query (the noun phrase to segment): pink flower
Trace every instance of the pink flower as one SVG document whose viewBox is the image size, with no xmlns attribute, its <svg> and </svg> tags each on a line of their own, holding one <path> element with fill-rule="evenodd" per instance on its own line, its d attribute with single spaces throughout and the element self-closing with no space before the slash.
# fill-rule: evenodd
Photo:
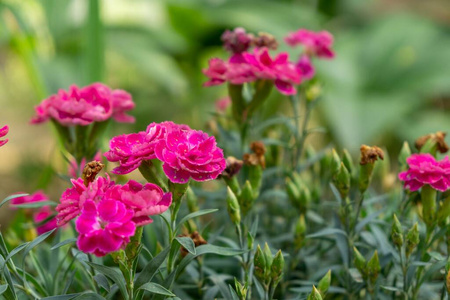
<svg viewBox="0 0 450 300">
<path fill-rule="evenodd" d="M 2 138 L 8 134 L 9 130 L 9 128 L 6 124 L 4 127 L 0 128 L 0 138 Z M 0 140 L 0 147 L 4 145 L 8 142 L 8 139 L 3 139 L 5 140 Z"/>
<path fill-rule="evenodd" d="M 106 196 L 111 199 L 117 199 L 126 205 L 126 206 L 134 211 L 134 216 L 131 220 L 138 226 L 142 226 L 150 223 L 153 221 L 149 216 L 163 213 L 168 209 L 172 202 L 172 193 L 164 193 L 160 187 L 154 184 L 150 183 L 143 185 L 135 181 L 131 180 L 123 186 L 117 185 L 109 190 Z"/>
<path fill-rule="evenodd" d="M 291 95 L 296 93 L 295 84 L 301 84 L 301 75 L 297 70 L 294 64 L 288 61 L 289 58 L 287 53 L 280 53 L 274 58 L 271 57 L 267 48 L 260 48 L 262 49 L 255 48 L 254 52 L 253 54 L 247 53 L 242 54 L 247 62 L 249 64 L 256 68 L 256 74 L 259 79 L 265 79 L 274 80 L 275 86 L 282 94 Z"/>
<path fill-rule="evenodd" d="M 225 113 L 228 108 L 231 104 L 232 103 L 230 97 L 225 97 L 216 101 L 215 106 L 216 111 L 219 113 Z"/>
<path fill-rule="evenodd" d="M 88 200 L 98 203 L 102 200 L 104 195 L 109 188 L 114 185 L 114 181 L 110 180 L 109 176 L 105 177 L 97 177 L 87 188 L 84 184 L 84 180 L 81 178 L 71 180 L 73 187 L 66 190 L 61 196 L 60 203 L 56 208 L 58 214 L 56 217 L 58 226 L 62 226 L 79 215 L 84 204 Z"/>
<path fill-rule="evenodd" d="M 103 256 L 107 254 L 124 248 L 130 242 L 130 237 L 135 234 L 136 226 L 132 219 L 134 215 L 133 210 L 129 209 L 122 202 L 111 199 L 104 199 L 98 203 L 89 199 L 83 204 L 81 213 L 76 222 L 76 229 L 79 234 L 77 245 L 79 249 L 86 253 L 92 253 L 98 256 Z"/>
<path fill-rule="evenodd" d="M 120 90 L 112 90 L 104 84 L 99 83 L 95 83 L 79 89 L 76 85 L 70 86 L 69 91 L 59 90 L 58 94 L 50 96 L 35 107 L 36 115 L 32 118 L 31 123 L 35 124 L 44 122 L 52 119 L 65 126 L 70 126 L 77 125 L 86 126 L 94 122 L 102 122 L 107 120 L 112 117 L 119 122 L 133 122 L 133 117 L 126 115 L 125 112 L 132 109 L 134 105 L 130 95 L 124 91 Z"/>
<path fill-rule="evenodd" d="M 325 58 L 329 59 L 334 58 L 335 54 L 331 48 L 333 43 L 333 36 L 329 32 L 325 31 L 316 32 L 303 29 L 299 29 L 298 31 L 290 33 L 285 39 L 286 43 L 291 46 L 295 46 L 300 44 L 304 46 L 306 54 L 310 56 L 316 56 L 320 58 Z"/>
<path fill-rule="evenodd" d="M 213 58 L 209 60 L 209 65 L 208 69 L 204 69 L 203 72 L 210 80 L 205 83 L 204 82 L 204 86 L 211 86 L 218 85 L 222 84 L 227 81 L 227 77 L 226 76 L 228 69 L 228 64 L 222 60 L 218 58 Z"/>
<path fill-rule="evenodd" d="M 296 64 L 297 71 L 301 74 L 304 79 L 308 80 L 314 77 L 315 73 L 315 69 L 311 62 L 310 58 L 306 55 L 302 55 L 299 60 Z"/>
<path fill-rule="evenodd" d="M 40 191 L 37 191 L 33 194 L 28 195 L 15 198 L 10 201 L 12 208 L 16 208 L 13 206 L 17 205 L 26 204 L 43 201 L 48 201 L 49 199 L 47 195 L 42 191 L 38 190 Z"/>
<path fill-rule="evenodd" d="M 159 142 L 155 149 L 156 157 L 163 162 L 163 169 L 166 175 L 172 182 L 183 184 L 188 182 L 191 177 L 197 181 L 203 181 L 215 179 L 225 169 L 226 165 L 222 150 L 218 148 L 214 137 L 210 137 L 201 131 L 193 130 L 183 130 L 177 129 L 168 133 L 166 139 Z"/>
<path fill-rule="evenodd" d="M 450 161 L 448 157 L 438 162 L 431 154 L 413 154 L 406 160 L 410 168 L 406 171 L 399 173 L 399 179 L 405 182 L 404 185 L 405 189 L 409 189 L 411 191 L 417 191 L 424 185 L 428 184 L 435 189 L 443 192 L 450 189 Z"/>
<path fill-rule="evenodd" d="M 36 224 L 42 223 L 39 226 L 36 227 L 38 234 L 40 235 L 44 233 L 54 229 L 58 227 L 56 218 L 54 218 L 49 219 L 55 212 L 48 206 L 42 206 L 37 212 L 33 214 L 33 220 Z M 43 224 L 42 222 L 43 222 L 48 219 L 48 221 L 44 223 Z"/>
<path fill-rule="evenodd" d="M 222 34 L 221 39 L 223 41 L 225 49 L 233 53 L 241 53 L 247 50 L 251 45 L 254 38 L 253 34 L 247 34 L 244 28 L 239 27 L 231 31 L 227 30 Z"/>
</svg>

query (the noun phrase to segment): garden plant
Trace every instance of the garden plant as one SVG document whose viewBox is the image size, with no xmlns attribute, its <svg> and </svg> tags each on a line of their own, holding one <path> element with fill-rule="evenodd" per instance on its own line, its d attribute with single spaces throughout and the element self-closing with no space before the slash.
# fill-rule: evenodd
<svg viewBox="0 0 450 300">
<path fill-rule="evenodd" d="M 330 32 L 304 29 L 288 32 L 282 41 L 267 33 L 250 33 L 240 27 L 225 31 L 222 36 L 225 58 L 211 58 L 204 70 L 204 89 L 213 89 L 220 85 L 227 86 L 228 95 L 216 101 L 216 110 L 206 128 L 196 128 L 170 120 L 158 123 L 148 118 L 146 129 L 110 137 L 108 127 L 112 122 L 131 123 L 135 120 L 129 113 L 139 109 L 130 92 L 95 81 L 81 88 L 75 85 L 60 88 L 59 93 L 49 96 L 36 106 L 31 121 L 34 127 L 49 121 L 65 162 L 59 171 L 60 181 L 66 190 L 56 199 L 51 199 L 44 191 L 18 192 L 4 199 L 1 204 L 16 212 L 21 232 L 3 230 L 0 239 L 0 296 L 6 299 L 217 299 L 238 300 L 265 299 L 448 299 L 450 292 L 450 163 L 444 131 L 417 137 L 415 145 L 403 144 L 399 157 L 392 157 L 382 145 L 361 145 L 358 158 L 350 155 L 356 149 L 313 148 L 310 137 L 321 133 L 325 129 L 310 125 L 311 116 L 327 88 L 316 73 L 315 62 L 326 63 L 340 54 L 333 50 L 333 36 Z M 283 95 L 290 112 L 273 111 L 263 117 L 262 109 L 273 92 Z M 0 153 L 16 133 L 5 126 L 0 129 Z M 291 47 L 293 55 L 277 50 L 282 42 Z"/>
</svg>

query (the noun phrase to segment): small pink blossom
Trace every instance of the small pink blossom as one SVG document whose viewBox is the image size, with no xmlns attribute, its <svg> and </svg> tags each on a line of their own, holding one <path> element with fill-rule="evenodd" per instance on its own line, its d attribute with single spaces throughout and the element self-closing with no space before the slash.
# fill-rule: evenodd
<svg viewBox="0 0 450 300">
<path fill-rule="evenodd" d="M 428 154 L 413 154 L 406 160 L 410 168 L 406 171 L 399 173 L 399 179 L 405 182 L 404 185 L 405 189 L 409 189 L 411 191 L 417 191 L 424 185 L 429 185 L 435 189 L 443 192 L 450 189 L 450 161 L 448 157 L 445 157 L 442 161 L 437 161 L 432 155 Z"/>
<path fill-rule="evenodd" d="M 156 157 L 163 162 L 163 169 L 166 175 L 172 182 L 183 184 L 188 182 L 191 177 L 197 181 L 203 181 L 215 179 L 225 169 L 226 165 L 222 149 L 218 148 L 214 137 L 211 137 L 201 131 L 193 130 L 173 130 L 167 134 L 166 139 L 159 142 L 155 149 Z"/>
<path fill-rule="evenodd" d="M 42 191 L 39 190 L 32 194 L 15 198 L 10 201 L 12 208 L 15 208 L 16 205 L 26 204 L 35 203 L 33 202 L 47 201 L 49 200 L 48 196 Z"/>
<path fill-rule="evenodd" d="M 136 226 L 132 219 L 134 215 L 133 211 L 125 206 L 122 202 L 111 199 L 104 199 L 97 203 L 91 200 L 84 202 L 81 213 L 76 222 L 76 229 L 79 234 L 77 245 L 80 250 L 86 253 L 92 253 L 98 256 L 103 256 L 107 254 L 124 248 L 136 231 Z"/>
<path fill-rule="evenodd" d="M 232 103 L 230 97 L 225 97 L 216 101 L 215 106 L 216 111 L 219 113 L 225 113 L 228 108 Z"/>
<path fill-rule="evenodd" d="M 233 53 L 241 53 L 247 50 L 251 45 L 253 41 L 254 37 L 253 35 L 246 32 L 244 28 L 239 27 L 232 30 L 234 31 L 227 30 L 222 34 L 221 39 L 223 41 L 225 49 Z"/>
<path fill-rule="evenodd" d="M 117 185 L 109 190 L 106 196 L 111 199 L 117 199 L 126 205 L 126 206 L 134 211 L 134 215 L 132 221 L 138 226 L 142 226 L 151 223 L 152 220 L 149 216 L 163 213 L 168 209 L 172 202 L 172 193 L 164 193 L 160 187 L 154 184 L 150 183 L 143 185 L 135 181 L 131 180 L 123 186 Z"/>
<path fill-rule="evenodd" d="M 0 128 L 0 138 L 1 138 L 5 137 L 8 133 L 9 132 L 9 128 L 6 124 L 4 127 Z M 0 140 L 0 147 L 4 145 L 8 142 L 8 139 L 3 139 L 5 140 Z"/>
<path fill-rule="evenodd" d="M 36 115 L 32 118 L 31 123 L 35 124 L 44 122 L 50 119 L 54 120 L 64 126 L 70 126 L 77 125 L 86 126 L 94 122 L 102 122 L 112 118 L 119 122 L 134 122 L 133 117 L 126 115 L 125 112 L 134 108 L 134 104 L 129 94 L 121 90 L 112 90 L 104 84 L 99 83 L 95 83 L 79 89 L 76 85 L 71 86 L 68 91 L 62 90 L 46 99 L 42 101 L 39 105 L 35 107 Z"/>
<path fill-rule="evenodd" d="M 209 79 L 210 80 L 205 83 L 204 82 L 204 86 L 210 86 L 219 85 L 224 83 L 227 81 L 227 77 L 226 77 L 228 69 L 228 64 L 224 61 L 221 59 L 217 58 L 213 58 L 209 60 L 209 65 L 208 69 L 204 69 L 203 72 Z"/>
<path fill-rule="evenodd" d="M 316 56 L 320 58 L 325 58 L 330 59 L 334 58 L 335 54 L 331 48 L 333 43 L 333 36 L 327 31 L 323 31 L 317 32 L 311 31 L 304 29 L 299 29 L 298 31 L 289 33 L 285 38 L 285 42 L 290 46 L 303 45 L 305 49 L 305 53 L 310 56 Z"/>
<path fill-rule="evenodd" d="M 84 204 L 88 200 L 99 202 L 110 187 L 114 185 L 114 181 L 110 180 L 109 176 L 105 177 L 98 177 L 86 187 L 82 178 L 74 179 L 71 180 L 73 187 L 66 190 L 61 196 L 60 203 L 56 208 L 58 214 L 56 217 L 58 226 L 62 226 L 79 215 Z"/>
<path fill-rule="evenodd" d="M 296 64 L 297 71 L 300 73 L 305 80 L 308 80 L 314 77 L 315 73 L 315 69 L 311 62 L 310 58 L 306 55 L 302 55 L 299 60 Z"/>
<path fill-rule="evenodd" d="M 38 224 L 44 222 L 45 220 L 50 219 L 48 221 L 44 223 L 37 226 L 36 228 L 39 235 L 54 229 L 58 227 L 56 218 L 52 217 L 54 218 L 49 219 L 51 217 L 54 215 L 54 211 L 48 206 L 42 206 L 38 211 L 33 214 L 33 219 L 36 224 Z"/>
</svg>

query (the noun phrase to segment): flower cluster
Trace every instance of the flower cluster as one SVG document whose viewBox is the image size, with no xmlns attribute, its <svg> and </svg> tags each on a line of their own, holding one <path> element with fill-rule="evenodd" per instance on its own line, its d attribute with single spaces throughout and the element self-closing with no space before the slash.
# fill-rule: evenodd
<svg viewBox="0 0 450 300">
<path fill-rule="evenodd" d="M 0 128 L 0 138 L 2 138 L 6 136 L 7 133 L 8 135 L 9 128 L 6 124 L 4 127 Z M 8 142 L 8 139 L 3 139 L 5 140 L 0 140 L 0 147 L 4 145 Z"/>
<path fill-rule="evenodd" d="M 41 207 L 35 211 L 32 212 L 32 217 L 35 224 L 37 224 L 36 229 L 39 235 L 49 231 L 57 227 L 56 218 L 52 218 L 55 212 L 51 208 L 49 205 L 46 205 Z M 30 195 L 18 197 L 11 200 L 11 205 L 14 209 L 17 205 L 26 204 L 44 201 L 49 201 L 49 197 L 41 191 L 36 191 L 35 193 Z"/>
<path fill-rule="evenodd" d="M 101 83 L 96 83 L 80 88 L 74 85 L 70 87 L 68 91 L 62 90 L 46 99 L 42 101 L 39 105 L 35 107 L 36 115 L 32 118 L 31 123 L 35 124 L 44 122 L 50 119 L 54 120 L 64 126 L 70 126 L 77 125 L 86 126 L 94 122 L 101 122 L 112 118 L 119 122 L 133 122 L 134 118 L 125 113 L 134 108 L 135 104 L 132 100 L 131 95 L 122 90 L 113 90 Z"/>
<path fill-rule="evenodd" d="M 163 169 L 168 178 L 173 182 L 178 183 L 187 183 L 191 177 L 197 181 L 204 181 L 214 179 L 222 172 L 225 167 L 225 161 L 222 150 L 218 148 L 214 137 L 210 137 L 205 132 L 190 129 L 187 125 L 179 125 L 172 122 L 164 122 L 160 123 L 152 123 L 147 127 L 146 131 L 118 136 L 110 140 L 110 150 L 104 154 L 109 161 L 121 163 L 112 172 L 116 174 L 127 174 L 139 167 L 143 161 L 147 160 L 158 159 L 163 162 Z"/>
<path fill-rule="evenodd" d="M 294 33 L 289 34 L 285 40 L 289 45 L 293 45 L 301 44 L 305 46 L 305 52 L 296 63 L 289 61 L 288 53 L 282 52 L 271 58 L 268 48 L 272 49 L 276 48 L 276 41 L 273 37 L 266 35 L 256 38 L 252 35 L 246 33 L 244 29 L 237 28 L 233 31 L 226 31 L 222 37 L 224 44 L 224 48 L 232 52 L 232 56 L 226 61 L 218 58 L 214 58 L 209 61 L 209 67 L 203 70 L 204 74 L 210 79 L 205 83 L 205 86 L 219 85 L 228 82 L 232 84 L 239 85 L 260 80 L 269 80 L 274 82 L 275 86 L 282 94 L 291 95 L 296 93 L 295 85 L 299 84 L 305 79 L 311 79 L 314 75 L 315 71 L 310 59 L 311 56 L 330 58 L 334 57 L 334 53 L 331 49 L 333 41 L 332 35 L 324 31 L 316 33 L 302 29 Z M 256 46 L 251 53 L 249 50 L 251 46 Z"/>
<path fill-rule="evenodd" d="M 124 185 L 117 184 L 108 177 L 99 177 L 85 187 L 83 178 L 72 179 L 73 187 L 66 190 L 61 197 L 61 202 L 56 208 L 58 214 L 56 218 L 60 227 L 76 217 L 76 229 L 79 234 L 77 244 L 80 250 L 100 256 L 122 249 L 129 243 L 130 239 L 135 233 L 136 227 L 145 225 L 152 222 L 150 215 L 160 214 L 167 210 L 172 201 L 172 193 L 164 193 L 160 187 L 151 183 L 143 185 L 132 180 Z"/>
<path fill-rule="evenodd" d="M 411 191 L 416 191 L 425 185 L 429 185 L 435 189 L 443 192 L 450 189 L 450 160 L 447 156 L 443 160 L 437 161 L 431 154 L 414 154 L 407 158 L 409 169 L 399 174 L 399 179 L 405 182 L 403 186 Z"/>
</svg>

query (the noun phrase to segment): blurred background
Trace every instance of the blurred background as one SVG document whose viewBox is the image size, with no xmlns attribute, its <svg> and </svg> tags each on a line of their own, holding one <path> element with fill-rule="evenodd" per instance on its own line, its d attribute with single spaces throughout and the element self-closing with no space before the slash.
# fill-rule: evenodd
<svg viewBox="0 0 450 300">
<path fill-rule="evenodd" d="M 318 75 L 322 83 L 323 97 L 313 117 L 313 123 L 324 127 L 327 131 L 311 139 L 318 146 L 331 143 L 356 155 L 362 143 L 385 146 L 395 156 L 404 140 L 413 141 L 419 136 L 440 130 L 450 131 L 450 2 L 446 0 L 245 0 L 177 0 L 0 0 L 0 126 L 10 125 L 9 143 L 0 149 L 0 200 L 12 193 L 22 191 L 30 193 L 40 188 L 46 188 L 55 200 L 68 185 L 56 177 L 65 168 L 50 125 L 29 125 L 36 104 L 61 88 L 66 90 L 72 83 L 81 86 L 100 80 L 112 87 L 126 90 L 132 94 L 137 108 L 130 113 L 138 120 L 132 125 L 114 124 L 107 136 L 142 130 L 152 121 L 170 120 L 203 130 L 212 116 L 216 100 L 226 95 L 226 86 L 202 88 L 206 80 L 201 71 L 212 56 L 227 57 L 221 46 L 220 36 L 224 30 L 240 26 L 254 33 L 261 31 L 271 33 L 281 40 L 287 33 L 302 27 L 313 30 L 327 30 L 334 34 L 337 57 L 332 61 L 317 62 Z M 273 92 L 264 110 L 290 113 L 287 98 Z M 3 207 L 0 225 L 9 211 Z M 282 51 L 292 51 L 280 42 Z"/>
</svg>

